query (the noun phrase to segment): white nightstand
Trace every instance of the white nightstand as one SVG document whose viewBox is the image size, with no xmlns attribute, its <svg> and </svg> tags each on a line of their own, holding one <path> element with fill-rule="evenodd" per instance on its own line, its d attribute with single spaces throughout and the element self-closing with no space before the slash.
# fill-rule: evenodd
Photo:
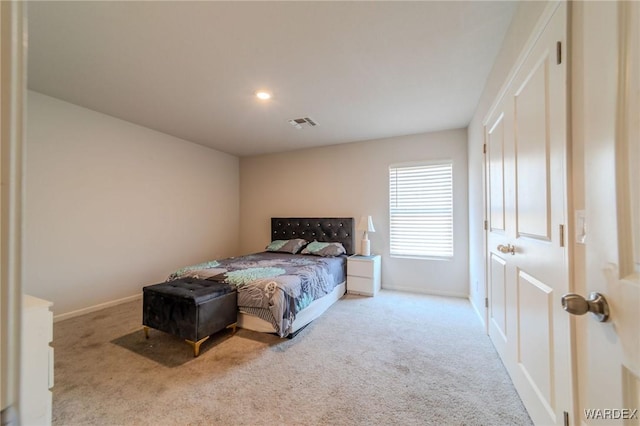
<svg viewBox="0 0 640 426">
<path fill-rule="evenodd" d="M 28 425 L 50 425 L 52 420 L 52 394 L 51 389 L 54 384 L 54 349 L 49 345 L 53 338 L 53 314 L 51 310 L 52 302 L 26 295 L 23 295 L 21 368 L 20 411 L 21 424 Z"/>
<path fill-rule="evenodd" d="M 375 296 L 381 287 L 381 255 L 364 256 L 358 255 L 353 255 L 348 258 L 347 265 L 347 291 L 351 293 L 371 296 Z"/>
</svg>

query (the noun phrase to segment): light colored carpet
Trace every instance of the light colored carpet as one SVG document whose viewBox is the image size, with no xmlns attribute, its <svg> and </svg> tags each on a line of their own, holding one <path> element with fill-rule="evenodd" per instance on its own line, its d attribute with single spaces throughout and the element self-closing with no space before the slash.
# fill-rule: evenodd
<svg viewBox="0 0 640 426">
<path fill-rule="evenodd" d="M 150 340 L 145 340 L 141 325 L 141 302 L 132 302 L 56 323 L 54 327 L 55 366 L 55 384 L 53 396 L 53 422 L 57 425 L 93 424 L 98 425 L 193 425 L 197 424 L 226 425 L 444 425 L 527 425 L 531 422 L 503 366 L 467 300 L 383 291 L 374 298 L 347 295 L 293 339 L 280 339 L 275 336 L 242 330 L 233 335 L 230 330 L 219 333 L 203 344 L 200 357 L 194 358 L 189 346 L 177 338 L 152 330 Z"/>
</svg>

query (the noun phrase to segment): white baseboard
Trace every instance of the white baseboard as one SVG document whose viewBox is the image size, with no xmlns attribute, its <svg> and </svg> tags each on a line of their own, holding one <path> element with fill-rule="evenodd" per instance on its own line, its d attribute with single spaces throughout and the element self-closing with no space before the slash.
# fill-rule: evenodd
<svg viewBox="0 0 640 426">
<path fill-rule="evenodd" d="M 111 307 L 121 304 L 141 299 L 143 294 L 141 293 L 135 295 L 111 301 L 65 313 L 54 316 L 53 321 L 56 322 L 76 317 Z"/>
<path fill-rule="evenodd" d="M 467 294 L 454 292 L 434 291 L 427 289 L 418 289 L 410 287 L 387 285 L 382 285 L 382 288 L 388 290 L 415 293 L 431 295 L 440 296 L 452 297 L 463 298 L 467 298 L 470 296 Z"/>
</svg>

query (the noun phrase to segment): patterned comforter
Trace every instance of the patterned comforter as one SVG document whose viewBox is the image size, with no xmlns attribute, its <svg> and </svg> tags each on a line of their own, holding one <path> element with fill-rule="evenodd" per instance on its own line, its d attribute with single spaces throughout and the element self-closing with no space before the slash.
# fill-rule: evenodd
<svg viewBox="0 0 640 426">
<path fill-rule="evenodd" d="M 196 278 L 220 281 L 236 285 L 238 292 L 238 305 L 241 311 L 261 318 L 271 323 L 280 337 L 284 337 L 292 332 L 292 325 L 298 312 L 307 307 L 311 302 L 324 296 L 345 280 L 346 257 L 342 256 L 329 258 L 306 255 L 296 255 L 281 253 L 264 252 L 254 254 L 207 262 L 182 268 L 169 276 L 168 281 L 188 276 Z"/>
</svg>

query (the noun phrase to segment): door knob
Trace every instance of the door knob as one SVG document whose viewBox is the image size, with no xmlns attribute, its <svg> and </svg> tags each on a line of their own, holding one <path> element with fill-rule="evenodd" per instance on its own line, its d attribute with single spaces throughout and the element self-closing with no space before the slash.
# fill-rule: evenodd
<svg viewBox="0 0 640 426">
<path fill-rule="evenodd" d="M 562 296 L 561 300 L 563 309 L 568 312 L 574 315 L 583 315 L 590 311 L 595 316 L 598 321 L 605 322 L 609 319 L 609 307 L 605 297 L 601 294 L 596 292 L 592 292 L 587 299 L 577 294 L 570 293 Z"/>
<path fill-rule="evenodd" d="M 497 246 L 497 250 L 504 254 L 509 253 L 510 253 L 513 255 L 515 255 L 515 246 L 514 246 L 510 244 L 504 245 L 501 244 Z"/>
</svg>

